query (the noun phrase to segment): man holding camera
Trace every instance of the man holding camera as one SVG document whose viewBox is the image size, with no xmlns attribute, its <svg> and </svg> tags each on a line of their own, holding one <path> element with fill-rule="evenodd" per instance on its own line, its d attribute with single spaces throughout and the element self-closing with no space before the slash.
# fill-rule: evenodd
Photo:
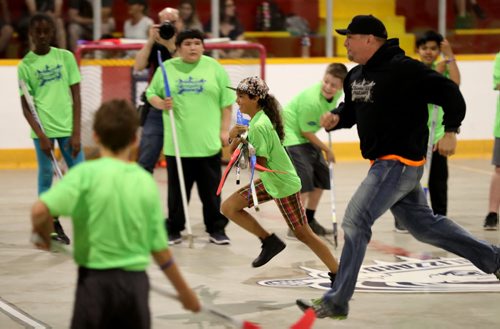
<svg viewBox="0 0 500 329">
<path fill-rule="evenodd" d="M 143 48 L 136 54 L 134 66 L 134 71 L 138 71 L 149 68 L 149 81 L 158 66 L 157 51 L 160 50 L 163 61 L 170 59 L 175 52 L 176 48 L 175 43 L 175 38 L 177 31 L 181 31 L 183 27 L 183 23 L 179 18 L 178 10 L 170 7 L 167 7 L 158 13 L 160 23 L 152 26 L 149 32 L 149 37 Z M 141 139 L 139 147 L 139 156 L 137 163 L 152 174 L 163 147 L 163 136 L 164 132 L 162 116 L 162 111 L 155 108 L 146 102 L 144 108 L 144 119 Z"/>
</svg>

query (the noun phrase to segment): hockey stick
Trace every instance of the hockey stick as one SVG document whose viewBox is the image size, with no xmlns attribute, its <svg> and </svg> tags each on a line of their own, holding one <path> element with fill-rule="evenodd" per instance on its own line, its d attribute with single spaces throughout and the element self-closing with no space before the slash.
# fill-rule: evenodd
<svg viewBox="0 0 500 329">
<path fill-rule="evenodd" d="M 231 324 L 236 328 L 245 329 L 257 329 L 262 328 L 259 326 L 251 322 L 237 319 L 220 311 L 214 309 L 201 304 L 201 312 L 203 312 L 216 317 L 222 320 Z M 52 241 L 50 247 L 50 251 L 57 254 L 61 254 L 66 257 L 72 258 L 73 254 L 72 250 L 67 246 L 55 241 Z M 178 297 L 172 292 L 166 290 L 155 285 L 151 284 L 151 290 L 171 299 L 178 300 Z M 32 233 L 30 241 L 34 244 L 37 245 L 43 241 L 40 235 L 36 233 Z"/>
<path fill-rule="evenodd" d="M 187 233 L 188 233 L 189 248 L 193 248 L 193 236 L 191 228 L 189 213 L 188 214 L 187 196 L 185 186 L 183 170 L 178 144 L 175 122 L 174 117 L 173 109 L 168 109 L 169 114 L 172 133 L 172 138 L 174 146 L 177 169 L 180 185 L 181 194 L 182 202 L 186 224 Z M 157 55 L 158 63 L 162 71 L 165 93 L 166 97 L 171 97 L 171 94 L 168 81 L 166 70 L 161 57 L 161 53 L 158 49 Z"/>
<path fill-rule="evenodd" d="M 431 126 L 429 130 L 429 136 L 426 154 L 426 161 L 424 165 L 424 173 L 421 180 L 422 181 L 422 185 L 426 198 L 429 196 L 429 180 L 432 160 L 434 144 L 434 140 L 436 127 L 437 123 L 438 111 L 439 110 L 437 105 L 432 105 L 433 107 L 431 114 Z"/>
<path fill-rule="evenodd" d="M 19 80 L 19 85 L 22 91 L 29 109 L 35 121 L 41 130 L 45 135 L 45 131 L 42 124 L 37 112 L 35 106 L 33 99 L 29 92 L 26 84 L 23 80 Z M 52 149 L 50 151 L 50 160 L 54 171 L 59 179 L 63 177 L 62 172 L 59 166 L 56 158 Z"/>
<path fill-rule="evenodd" d="M 333 161 L 330 161 L 329 164 L 330 187 L 330 198 L 332 218 L 333 229 L 333 233 L 334 245 L 336 249 L 338 246 L 338 231 L 337 222 L 336 209 L 335 192 L 334 187 L 335 189 L 334 180 L 334 166 Z M 331 151 L 332 149 L 332 143 L 331 134 L 329 131 L 328 136 L 328 146 Z"/>
</svg>

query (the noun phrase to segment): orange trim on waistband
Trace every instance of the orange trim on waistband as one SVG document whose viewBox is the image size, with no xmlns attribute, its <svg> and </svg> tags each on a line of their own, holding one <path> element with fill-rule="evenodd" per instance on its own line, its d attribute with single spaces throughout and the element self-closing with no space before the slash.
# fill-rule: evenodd
<svg viewBox="0 0 500 329">
<path fill-rule="evenodd" d="M 420 166 L 424 165 L 426 161 L 425 158 L 421 160 L 417 161 L 408 159 L 397 155 L 387 155 L 383 156 L 376 159 L 383 160 L 396 160 L 406 165 L 411 166 Z M 374 160 L 371 160 L 370 163 L 373 164 Z"/>
</svg>

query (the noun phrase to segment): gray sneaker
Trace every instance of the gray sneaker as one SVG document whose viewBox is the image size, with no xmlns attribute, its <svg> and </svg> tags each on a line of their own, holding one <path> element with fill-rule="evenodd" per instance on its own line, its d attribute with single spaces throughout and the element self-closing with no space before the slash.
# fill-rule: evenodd
<svg viewBox="0 0 500 329">
<path fill-rule="evenodd" d="M 333 235 L 333 229 L 327 229 L 320 224 L 317 220 L 313 219 L 310 223 L 309 221 L 309 225 L 314 233 L 319 236 Z"/>
<path fill-rule="evenodd" d="M 324 304 L 322 298 L 310 300 L 301 299 L 297 299 L 296 302 L 297 306 L 304 312 L 311 307 L 313 309 L 317 318 L 327 318 L 327 317 L 338 320 L 343 320 L 347 318 L 348 314 L 348 310 L 334 304 L 333 311 Z"/>
</svg>

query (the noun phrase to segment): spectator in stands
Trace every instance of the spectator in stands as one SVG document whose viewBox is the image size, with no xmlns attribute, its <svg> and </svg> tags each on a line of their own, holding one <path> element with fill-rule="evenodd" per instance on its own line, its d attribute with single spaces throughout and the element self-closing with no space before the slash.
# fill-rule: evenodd
<svg viewBox="0 0 500 329">
<path fill-rule="evenodd" d="M 240 21 L 237 16 L 235 4 L 233 0 L 220 0 L 220 16 L 219 37 L 228 37 L 231 41 L 244 40 L 244 30 L 242 25 Z M 222 50 L 219 51 L 219 57 L 224 58 L 237 58 L 243 56 L 243 51 L 244 50 L 240 49 L 226 51 Z M 213 33 L 211 33 L 211 21 L 209 21 L 205 28 L 208 37 L 213 37 Z"/>
<path fill-rule="evenodd" d="M 163 125 L 162 112 L 152 106 L 146 101 L 143 111 L 142 120 L 143 129 L 139 147 L 139 154 L 138 163 L 145 169 L 152 173 L 159 158 L 163 145 L 163 138 L 164 130 Z M 175 43 L 175 34 L 168 40 L 162 39 L 159 33 L 160 24 L 150 27 L 148 40 L 142 49 L 138 51 L 135 58 L 134 69 L 137 72 L 145 69 L 149 69 L 150 78 L 158 66 L 157 52 L 159 49 L 163 61 L 170 59 L 175 52 L 176 48 Z M 159 12 L 158 16 L 160 22 L 168 21 L 174 24 L 178 32 L 183 28 L 182 22 L 179 18 L 178 10 L 173 8 L 168 7 Z"/>
<path fill-rule="evenodd" d="M 485 230 L 498 230 L 499 223 L 498 212 L 500 205 L 500 52 L 498 52 L 495 58 L 493 77 L 493 87 L 497 94 L 497 109 L 494 124 L 494 135 L 495 139 L 494 143 L 492 164 L 495 166 L 494 172 L 491 178 L 489 197 L 489 212 L 485 219 L 483 226 Z"/>
<path fill-rule="evenodd" d="M 89 40 L 93 40 L 93 15 L 92 0 L 69 0 L 68 19 L 69 19 L 68 30 L 68 37 L 70 50 L 75 51 L 80 39 Z M 101 17 L 101 36 L 105 38 L 110 37 L 115 29 L 115 21 L 111 13 L 113 0 L 102 0 Z"/>
<path fill-rule="evenodd" d="M 203 32 L 203 26 L 199 19 L 196 9 L 195 0 L 181 0 L 179 4 L 179 15 L 182 20 L 184 25 L 184 29 L 197 29 Z"/>
<path fill-rule="evenodd" d="M 123 29 L 125 38 L 136 39 L 148 39 L 149 33 L 150 28 L 154 25 L 154 21 L 146 15 L 147 4 L 146 0 L 127 0 L 128 4 L 128 13 L 129 17 L 124 23 Z"/>
<path fill-rule="evenodd" d="M 8 4 L 6 0 L 0 0 L 0 9 L 1 13 L 0 24 L 0 57 L 5 57 L 5 52 L 9 42 L 14 32 L 13 28 L 10 21 L 10 13 L 8 8 Z"/>
<path fill-rule="evenodd" d="M 457 12 L 456 21 L 456 28 L 472 28 L 472 23 L 470 19 L 470 16 L 468 12 L 468 5 L 477 18 L 482 20 L 487 18 L 486 14 L 477 2 L 476 0 L 455 0 L 456 12 Z"/>
</svg>

